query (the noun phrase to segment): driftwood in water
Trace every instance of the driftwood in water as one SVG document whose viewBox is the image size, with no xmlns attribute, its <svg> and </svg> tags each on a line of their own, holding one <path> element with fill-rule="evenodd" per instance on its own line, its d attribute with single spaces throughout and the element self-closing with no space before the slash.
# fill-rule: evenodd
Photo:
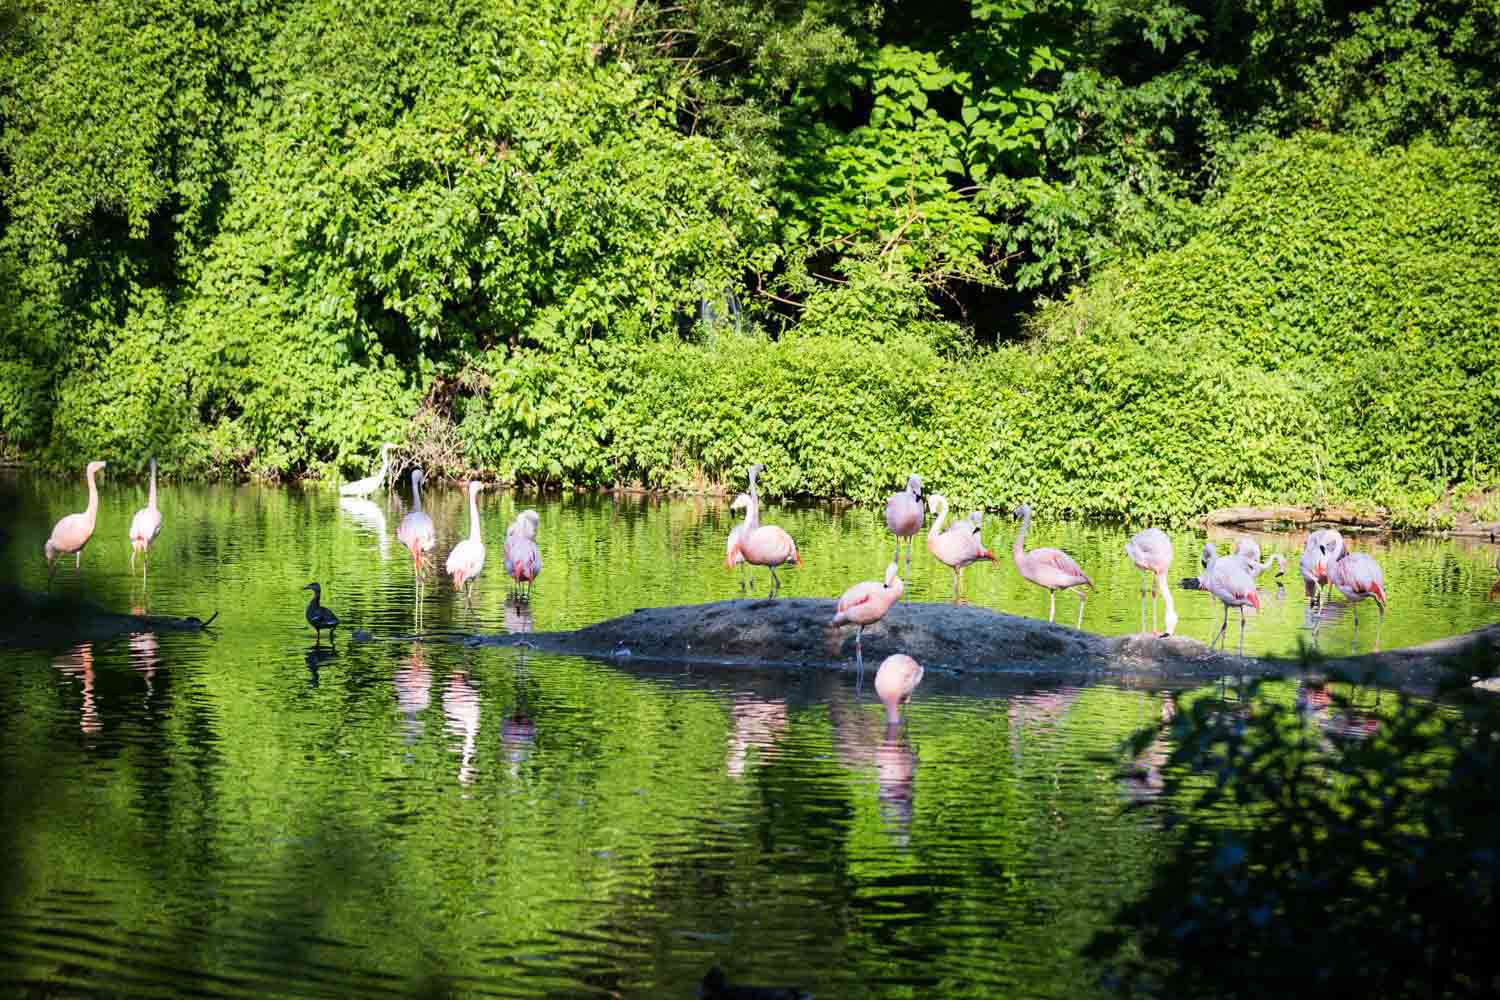
<svg viewBox="0 0 1500 1000">
<path fill-rule="evenodd" d="M 1371 514 L 1344 507 L 1313 508 L 1292 506 L 1274 505 L 1255 507 L 1251 506 L 1223 508 L 1208 513 L 1202 519 L 1204 524 L 1212 526 L 1233 526 L 1272 522 L 1287 523 L 1299 526 L 1318 524 L 1367 528 L 1386 528 L 1389 520 L 1382 514 Z"/>
<path fill-rule="evenodd" d="M 199 631 L 209 626 L 217 617 L 217 611 L 205 621 L 195 617 L 126 614 L 109 611 L 89 601 L 70 595 L 32 592 L 4 584 L 0 589 L 0 648 L 54 648 L 89 641 L 98 642 L 129 634 L 174 631 Z"/>
</svg>

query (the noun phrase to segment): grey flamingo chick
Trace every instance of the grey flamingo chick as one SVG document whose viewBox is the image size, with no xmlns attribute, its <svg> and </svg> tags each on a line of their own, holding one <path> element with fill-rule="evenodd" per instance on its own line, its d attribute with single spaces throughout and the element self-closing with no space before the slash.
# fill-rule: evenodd
<svg viewBox="0 0 1500 1000">
<path fill-rule="evenodd" d="M 301 589 L 313 591 L 313 595 L 307 606 L 305 614 L 307 622 L 314 627 L 319 643 L 321 639 L 321 631 L 325 629 L 330 630 L 330 642 L 334 637 L 334 633 L 340 621 L 337 615 L 331 610 L 321 605 L 321 588 L 318 583 L 313 582 L 306 585 Z"/>
<path fill-rule="evenodd" d="M 925 509 L 922 497 L 922 481 L 920 476 L 914 474 L 909 477 L 906 489 L 889 497 L 885 511 L 885 520 L 888 528 L 896 538 L 896 562 L 900 561 L 901 540 L 905 539 L 907 543 L 907 577 L 911 572 L 912 551 L 915 536 L 919 533 L 925 518 Z"/>
<path fill-rule="evenodd" d="M 1022 518 L 1022 525 L 1013 546 L 1013 561 L 1023 578 L 1049 590 L 1049 622 L 1055 621 L 1055 596 L 1057 591 L 1080 588 L 1074 591 L 1079 600 L 1078 626 L 1080 628 L 1086 597 L 1081 587 L 1093 588 L 1094 584 L 1070 556 L 1056 548 L 1039 548 L 1027 552 L 1024 548 L 1024 538 L 1028 530 L 1032 512 L 1028 504 L 1021 504 L 1014 512 L 1014 516 Z"/>
<path fill-rule="evenodd" d="M 44 549 L 49 569 L 48 582 L 49 590 L 56 567 L 57 556 L 65 554 L 75 554 L 75 571 L 81 567 L 81 552 L 94 533 L 98 509 L 98 493 L 95 476 L 107 466 L 104 460 L 90 462 L 85 469 L 89 493 L 88 505 L 85 511 L 68 515 L 60 519 L 54 526 Z"/>
<path fill-rule="evenodd" d="M 929 529 L 927 545 L 932 555 L 954 571 L 954 600 L 961 598 L 962 572 L 968 565 L 981 560 L 996 561 L 994 554 L 983 546 L 980 534 L 981 514 L 978 520 L 974 515 L 956 522 L 947 531 L 943 528 L 949 509 L 948 499 L 940 494 L 933 494 L 928 502 L 936 518 Z"/>
<path fill-rule="evenodd" d="M 129 538 L 132 546 L 131 563 L 132 572 L 136 555 L 141 554 L 143 561 L 143 581 L 148 571 L 149 548 L 162 527 L 162 516 L 157 505 L 157 460 L 153 457 L 149 461 L 150 477 L 147 507 L 137 510 L 132 519 L 129 531 Z"/>
<path fill-rule="evenodd" d="M 1125 545 L 1125 551 L 1136 567 L 1148 574 L 1151 593 L 1153 632 L 1156 624 L 1156 597 L 1159 592 L 1165 603 L 1165 636 L 1173 636 L 1178 620 L 1167 576 L 1173 557 L 1173 546 L 1168 536 L 1161 530 L 1153 527 L 1145 529 L 1135 534 Z M 1143 582 L 1141 593 L 1144 601 L 1148 584 Z"/>
</svg>

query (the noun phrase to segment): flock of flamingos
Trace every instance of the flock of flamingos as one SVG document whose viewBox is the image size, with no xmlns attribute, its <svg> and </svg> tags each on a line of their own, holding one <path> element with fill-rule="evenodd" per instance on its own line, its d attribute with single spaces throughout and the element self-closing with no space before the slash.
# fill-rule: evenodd
<svg viewBox="0 0 1500 1000">
<path fill-rule="evenodd" d="M 954 571 L 954 599 L 962 595 L 962 570 L 979 560 L 997 561 L 981 540 L 983 513 L 977 511 L 945 527 L 950 505 L 940 493 L 923 498 L 921 477 L 912 474 L 905 489 L 888 498 L 884 519 L 896 542 L 896 556 L 882 580 L 856 583 L 838 599 L 833 625 L 856 625 L 856 656 L 862 672 L 862 629 L 881 620 L 906 592 L 900 569 L 902 540 L 906 541 L 906 569 L 910 576 L 913 544 L 930 511 L 935 516 L 926 536 L 931 556 Z M 1387 602 L 1382 569 L 1372 557 L 1347 550 L 1342 534 L 1331 528 L 1312 531 L 1301 555 L 1300 570 L 1307 598 L 1321 605 L 1329 585 L 1339 590 L 1354 608 L 1356 629 L 1358 602 L 1373 597 L 1383 619 Z M 1240 650 L 1244 649 L 1245 607 L 1262 607 L 1255 579 L 1274 563 L 1284 572 L 1284 560 L 1277 554 L 1264 561 L 1255 542 L 1242 540 L 1233 554 L 1220 557 L 1212 543 L 1204 545 L 1197 585 L 1223 604 L 1223 617 L 1210 649 L 1226 637 L 1230 607 L 1241 611 Z M 747 572 L 760 565 L 771 573 L 773 597 L 781 585 L 776 569 L 789 563 L 802 564 L 794 539 L 781 527 L 761 523 L 756 480 L 764 465 L 756 464 L 747 469 L 749 492 L 735 496 L 731 509 L 744 509 L 744 519 L 728 534 L 725 566 Z M 1011 555 L 1021 577 L 1049 591 L 1049 622 L 1054 621 L 1056 592 L 1071 591 L 1079 598 L 1079 625 L 1091 580 L 1071 556 L 1053 547 L 1026 549 L 1024 543 L 1032 512 L 1024 503 L 1013 512 L 1022 521 Z M 1169 537 L 1160 529 L 1148 528 L 1131 537 L 1124 552 L 1144 574 L 1142 596 L 1150 589 L 1154 625 L 1158 593 L 1164 601 L 1164 637 L 1174 634 L 1177 620 L 1167 576 L 1175 554 Z M 71 553 L 80 567 L 82 550 L 94 533 L 98 508 L 97 475 L 107 464 L 96 460 L 85 467 L 89 496 L 87 510 L 60 518 L 44 546 L 50 584 L 60 557 Z M 539 514 L 531 509 L 520 512 L 506 530 L 504 570 L 527 600 L 543 565 L 537 542 Z M 478 480 L 467 483 L 470 533 L 450 550 L 444 569 L 467 602 L 487 559 L 476 498 L 485 485 Z M 400 523 L 396 537 L 411 553 L 418 604 L 437 540 L 432 519 L 421 507 L 422 470 L 411 473 L 413 507 Z M 876 689 L 893 717 L 920 680 L 923 668 L 899 653 L 887 659 L 877 672 Z M 138 554 L 147 573 L 150 546 L 162 528 L 162 515 L 157 505 L 156 460 L 152 458 L 147 506 L 134 514 L 129 531 L 132 572 Z M 314 592 L 305 614 L 318 635 L 339 625 L 338 616 L 321 604 L 321 586 L 313 582 L 302 588 Z M 382 465 L 373 476 L 341 486 L 344 496 L 365 496 L 384 485 L 393 445 L 382 446 Z"/>
</svg>

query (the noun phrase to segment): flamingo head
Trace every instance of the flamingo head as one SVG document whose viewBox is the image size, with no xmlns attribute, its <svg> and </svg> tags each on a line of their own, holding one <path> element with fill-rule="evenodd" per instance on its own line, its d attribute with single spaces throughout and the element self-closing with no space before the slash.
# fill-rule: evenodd
<svg viewBox="0 0 1500 1000">
<path fill-rule="evenodd" d="M 97 460 L 89 463 L 86 468 L 86 475 L 91 476 L 106 468 L 107 463 L 102 460 Z"/>
<path fill-rule="evenodd" d="M 1203 567 L 1206 568 L 1217 558 L 1216 548 L 1213 543 L 1205 543 L 1200 560 Z"/>
<path fill-rule="evenodd" d="M 948 509 L 948 502 L 945 496 L 941 494 L 930 494 L 927 500 L 927 509 L 940 518 L 945 517 Z"/>
<path fill-rule="evenodd" d="M 1022 503 L 1014 509 L 1013 516 L 1017 518 L 1024 518 L 1032 515 L 1032 510 L 1028 504 Z"/>
<path fill-rule="evenodd" d="M 730 510 L 739 510 L 748 508 L 750 501 L 750 497 L 745 493 L 738 493 L 735 497 L 730 505 Z"/>
<path fill-rule="evenodd" d="M 149 458 L 148 465 L 149 471 L 153 474 L 155 473 L 157 466 L 157 461 L 154 456 Z"/>
<path fill-rule="evenodd" d="M 425 481 L 425 477 L 420 467 L 414 468 L 411 474 L 411 480 L 414 486 L 419 486 Z"/>
<path fill-rule="evenodd" d="M 754 484 L 758 477 L 765 467 L 763 463 L 757 463 L 750 466 L 747 471 L 747 475 L 750 482 Z"/>
<path fill-rule="evenodd" d="M 485 484 L 477 480 L 471 480 L 468 484 L 468 491 L 471 498 L 475 497 L 481 491 L 485 488 Z"/>
<path fill-rule="evenodd" d="M 914 474 L 909 477 L 907 485 L 907 492 L 911 494 L 916 500 L 921 500 L 923 483 L 919 475 Z"/>
<path fill-rule="evenodd" d="M 889 564 L 885 573 L 884 581 L 884 585 L 888 587 L 892 586 L 899 577 L 899 564 L 894 562 Z"/>
</svg>

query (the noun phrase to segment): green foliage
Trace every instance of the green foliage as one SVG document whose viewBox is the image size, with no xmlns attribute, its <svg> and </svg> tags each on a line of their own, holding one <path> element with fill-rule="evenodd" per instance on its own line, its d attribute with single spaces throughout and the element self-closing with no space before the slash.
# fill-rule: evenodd
<svg viewBox="0 0 1500 1000">
<path fill-rule="evenodd" d="M 1198 697 L 1171 724 L 1173 744 L 1162 801 L 1187 819 L 1173 836 L 1174 850 L 1143 897 L 1121 910 L 1118 930 L 1097 936 L 1090 950 L 1115 968 L 1117 992 L 1129 996 L 1228 997 L 1359 995 L 1384 996 L 1491 996 L 1500 970 L 1493 947 L 1500 876 L 1496 769 L 1500 764 L 1500 707 L 1491 695 L 1463 694 L 1455 707 L 1390 695 L 1384 709 L 1372 708 L 1373 696 L 1312 690 L 1294 707 L 1256 683 L 1236 703 Z M 1494 652 L 1454 672 L 1494 674 Z M 1137 754 L 1158 735 L 1148 731 L 1133 743 Z"/>
</svg>

